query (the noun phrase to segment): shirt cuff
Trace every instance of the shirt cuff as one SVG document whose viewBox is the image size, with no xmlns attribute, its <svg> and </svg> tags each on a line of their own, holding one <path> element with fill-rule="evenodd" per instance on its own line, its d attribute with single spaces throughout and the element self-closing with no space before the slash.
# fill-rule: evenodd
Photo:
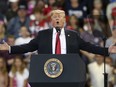
<svg viewBox="0 0 116 87">
<path fill-rule="evenodd" d="M 11 53 L 11 46 L 9 46 L 9 53 Z"/>
</svg>

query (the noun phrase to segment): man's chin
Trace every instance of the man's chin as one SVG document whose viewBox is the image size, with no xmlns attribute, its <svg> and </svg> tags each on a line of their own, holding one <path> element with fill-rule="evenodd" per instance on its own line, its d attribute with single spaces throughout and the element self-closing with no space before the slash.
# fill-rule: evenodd
<svg viewBox="0 0 116 87">
<path fill-rule="evenodd" d="M 59 25 L 54 26 L 56 27 L 63 28 L 63 26 Z"/>
</svg>

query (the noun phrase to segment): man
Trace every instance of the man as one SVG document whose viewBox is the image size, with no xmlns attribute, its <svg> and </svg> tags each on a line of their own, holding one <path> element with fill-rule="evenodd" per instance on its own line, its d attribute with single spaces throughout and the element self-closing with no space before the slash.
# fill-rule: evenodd
<svg viewBox="0 0 116 87">
<path fill-rule="evenodd" d="M 64 29 L 65 21 L 66 23 L 65 16 L 65 12 L 61 10 L 53 10 L 51 13 L 51 23 L 53 27 L 52 29 L 47 29 L 39 32 L 37 37 L 36 38 L 32 40 L 27 44 L 16 46 L 10 46 L 6 43 L 2 44 L 0 44 L 0 50 L 9 50 L 9 51 L 11 54 L 24 53 L 33 51 L 38 50 L 38 53 L 41 54 L 56 54 L 54 53 L 60 54 L 64 54 L 79 53 L 80 49 L 97 54 L 105 55 L 104 54 L 107 56 L 109 53 L 116 53 L 116 46 L 112 46 L 108 49 L 109 48 L 105 48 L 97 47 L 86 42 L 81 39 L 76 32 Z M 59 46 L 55 46 L 57 40 L 58 43 L 56 36 L 58 35 L 57 32 L 56 27 L 59 28 L 60 28 L 60 33 L 59 38 L 60 36 L 60 41 L 57 45 L 61 45 Z M 78 87 L 85 87 L 83 86 L 82 86 L 83 85 L 85 84 L 83 84 Z M 57 49 L 58 48 L 60 49 Z"/>
<path fill-rule="evenodd" d="M 89 87 L 104 87 L 104 74 L 103 76 L 104 68 L 104 57 L 100 55 L 95 55 L 95 59 L 94 57 L 95 61 L 89 64 L 88 65 L 88 69 L 89 73 L 90 81 L 91 86 Z M 113 69 L 110 65 L 106 64 L 106 71 L 108 74 L 108 85 L 112 84 L 110 83 L 112 80 L 112 75 L 113 75 L 112 71 Z M 108 87 L 110 87 L 109 85 Z"/>
<path fill-rule="evenodd" d="M 9 7 L 6 12 L 5 16 L 6 16 L 8 22 L 14 17 L 18 16 L 17 15 L 18 8 L 19 0 L 9 0 Z"/>
<path fill-rule="evenodd" d="M 19 7 L 17 13 L 18 15 L 17 16 L 12 18 L 9 22 L 7 28 L 7 30 L 8 34 L 12 35 L 12 34 L 16 37 L 14 38 L 18 38 L 20 35 L 19 36 L 19 31 L 22 26 L 27 26 L 25 27 L 29 28 L 30 19 L 27 15 L 27 5 L 25 3 L 21 3 L 20 5 L 19 3 Z"/>
<path fill-rule="evenodd" d="M 105 53 L 106 57 L 109 53 L 116 53 L 116 46 L 112 46 L 108 49 L 109 48 L 104 48 L 106 49 L 99 47 L 97 47 L 86 42 L 85 42 L 81 39 L 80 38 L 76 32 L 67 30 L 64 29 L 65 19 L 65 15 L 64 11 L 60 10 L 55 10 L 51 12 L 51 23 L 53 27 L 53 29 L 44 30 L 40 32 L 39 32 L 37 37 L 31 41 L 30 42 L 30 43 L 18 46 L 13 46 L 9 47 L 6 43 L 0 45 L 0 50 L 9 50 L 10 47 L 11 54 L 23 53 L 33 51 L 38 50 L 38 53 L 41 54 L 55 54 L 55 37 L 57 32 L 55 28 L 58 27 L 61 29 L 60 35 L 61 49 L 61 54 L 75 53 L 79 53 L 80 48 L 81 49 L 92 53 L 104 55 Z"/>
</svg>

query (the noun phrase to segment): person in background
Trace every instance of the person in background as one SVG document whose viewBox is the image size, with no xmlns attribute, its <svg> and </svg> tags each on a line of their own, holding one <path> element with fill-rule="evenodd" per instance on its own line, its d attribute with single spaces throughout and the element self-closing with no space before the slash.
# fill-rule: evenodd
<svg viewBox="0 0 116 87">
<path fill-rule="evenodd" d="M 86 18 L 88 19 L 84 20 L 84 24 L 83 29 L 85 30 L 81 33 L 80 37 L 81 35 L 81 38 L 87 42 L 91 42 L 90 43 L 95 45 L 100 46 L 100 42 L 101 42 L 103 35 L 102 37 L 103 34 L 99 31 L 95 29 L 94 28 L 94 20 L 91 18 Z"/>
<path fill-rule="evenodd" d="M 28 3 L 28 13 L 27 11 L 28 15 L 31 15 L 33 13 L 33 9 L 34 9 L 36 4 L 36 0 L 29 0 Z"/>
<path fill-rule="evenodd" d="M 109 29 L 110 27 L 107 19 L 105 15 L 103 14 L 101 14 L 101 13 L 98 9 L 94 8 L 92 12 L 92 15 L 90 17 L 92 16 L 92 18 L 94 22 L 93 28 L 99 31 L 103 34 L 104 37 L 110 37 L 111 35 L 111 30 Z"/>
<path fill-rule="evenodd" d="M 12 18 L 17 16 L 18 6 L 19 0 L 9 0 L 9 8 L 6 13 L 7 14 L 5 14 L 8 22 L 11 20 L 9 19 L 13 19 Z"/>
<path fill-rule="evenodd" d="M 100 13 L 100 15 L 105 15 L 105 9 L 103 9 L 103 2 L 102 1 L 104 0 L 93 0 L 93 7 L 92 12 L 94 8 L 95 9 L 99 11 Z"/>
<path fill-rule="evenodd" d="M 30 24 L 29 29 L 31 32 L 32 36 L 34 36 L 35 37 L 40 30 L 48 29 L 49 27 L 49 26 L 45 19 L 44 18 L 43 11 L 41 9 L 37 8 L 34 9 L 34 13 L 35 19 L 33 20 L 31 20 Z"/>
<path fill-rule="evenodd" d="M 104 74 L 103 76 L 104 70 L 104 62 L 103 61 L 104 57 L 100 55 L 95 55 L 95 61 L 89 64 L 88 65 L 88 69 L 90 80 L 90 86 L 95 87 L 104 87 Z M 106 64 L 106 72 L 107 72 L 109 77 L 108 78 L 108 85 L 111 81 L 112 77 L 112 67 L 110 65 Z"/>
<path fill-rule="evenodd" d="M 105 62 L 112 67 L 113 67 L 113 61 L 111 57 L 107 56 Z"/>
<path fill-rule="evenodd" d="M 4 42 L 3 41 L 3 40 L 6 41 L 5 28 L 4 23 L 1 19 L 0 22 L 0 43 Z"/>
<path fill-rule="evenodd" d="M 0 87 L 7 87 L 8 85 L 8 74 L 6 66 L 6 63 L 3 57 L 0 56 Z"/>
<path fill-rule="evenodd" d="M 10 83 L 10 87 L 27 87 L 27 83 L 29 74 L 29 72 L 25 65 L 24 60 L 23 62 L 22 56 L 16 56 L 16 59 L 15 57 L 10 73 L 9 71 Z"/>
<path fill-rule="evenodd" d="M 112 45 L 116 43 L 116 25 L 112 25 L 112 30 L 111 28 L 112 34 L 113 35 L 106 40 L 106 45 L 104 46 L 109 47 Z M 115 60 L 116 56 L 116 54 L 110 54 L 110 58 L 111 57 L 113 61 L 113 65 L 115 65 L 116 58 Z"/>
<path fill-rule="evenodd" d="M 7 29 L 8 34 L 16 36 L 14 37 L 16 38 L 20 36 L 19 34 L 20 28 L 22 26 L 26 26 L 28 29 L 29 27 L 30 18 L 27 16 L 27 7 L 26 3 L 20 3 L 19 6 L 19 8 L 17 12 L 18 12 L 18 16 L 15 17 L 10 20 L 8 24 Z"/>
<path fill-rule="evenodd" d="M 15 40 L 16 40 L 14 36 L 12 35 L 7 35 L 7 43 L 11 46 L 13 46 L 15 44 Z"/>
<path fill-rule="evenodd" d="M 59 6 L 63 3 L 57 0 L 47 0 L 46 3 L 44 2 L 45 3 L 43 9 L 44 18 L 46 19 L 46 23 L 47 21 L 50 25 L 50 16 L 52 10 L 58 9 L 62 9 L 63 8 Z M 62 1 L 64 0 L 60 0 Z M 42 0 L 40 0 L 40 1 L 41 1 Z M 50 27 L 51 27 L 52 26 L 50 26 Z"/>
<path fill-rule="evenodd" d="M 79 20 L 76 16 L 76 14 L 75 16 L 74 14 L 70 16 L 68 21 L 67 28 L 73 30 L 77 31 L 78 33 L 82 33 L 83 31 L 83 30 L 80 26 Z"/>
<path fill-rule="evenodd" d="M 37 0 L 35 6 L 35 8 L 38 8 L 43 10 L 45 6 L 45 1 L 43 0 Z"/>
<path fill-rule="evenodd" d="M 67 14 L 67 15 L 72 16 L 70 15 L 75 14 L 77 17 L 78 18 L 82 19 L 87 17 L 87 13 L 86 0 L 80 1 L 82 0 L 78 1 L 80 0 L 68 0 L 64 2 L 66 3 L 66 5 L 65 10 Z"/>
<path fill-rule="evenodd" d="M 13 45 L 20 45 L 28 43 L 33 39 L 30 35 L 31 35 L 29 29 L 28 30 L 26 26 L 22 26 L 20 30 L 20 37 L 15 40 L 15 44 Z M 24 54 L 25 59 L 25 63 L 26 62 L 29 64 L 31 56 L 34 52 L 29 52 Z"/>
<path fill-rule="evenodd" d="M 44 12 L 44 15 L 48 15 L 52 10 L 53 5 L 58 2 L 56 1 L 58 0 L 48 0 L 46 5 L 45 6 L 44 10 L 43 8 Z"/>
<path fill-rule="evenodd" d="M 113 61 L 111 57 L 107 56 L 109 57 L 105 57 L 106 59 L 105 60 L 106 64 L 110 65 L 112 67 L 112 71 L 113 73 L 111 78 L 110 85 L 109 87 L 115 87 L 116 83 L 116 73 L 114 72 L 115 70 L 115 65 L 113 65 Z"/>
<path fill-rule="evenodd" d="M 115 77 L 114 78 L 114 87 L 116 87 L 116 65 L 114 68 L 113 74 L 114 72 Z"/>
<path fill-rule="evenodd" d="M 20 29 L 20 33 L 19 31 L 20 35 L 20 37 L 15 40 L 15 45 L 19 45 L 30 42 L 31 39 L 32 41 L 31 35 L 29 29 L 28 30 L 26 26 L 22 26 Z"/>
<path fill-rule="evenodd" d="M 80 36 L 84 41 L 89 42 L 92 44 L 96 45 L 97 46 L 101 46 L 102 42 L 103 42 L 100 36 L 102 35 L 101 32 L 97 31 L 99 30 L 94 30 L 93 26 L 94 24 L 94 22 L 92 18 L 87 18 L 85 21 L 83 28 L 84 30 L 81 34 L 80 32 Z M 83 55 L 82 56 L 85 61 L 87 61 L 87 63 L 94 61 L 95 54 L 91 53 L 81 50 L 81 52 Z"/>
<path fill-rule="evenodd" d="M 11 58 L 14 58 L 14 55 L 8 55 L 10 54 L 6 51 L 0 51 L 0 56 L 4 58 L 5 58 L 6 62 L 7 62 L 7 66 L 8 70 L 9 71 L 11 63 L 12 63 L 13 59 Z M 0 43 L 3 43 L 5 40 L 6 42 L 10 39 L 6 36 L 5 31 L 4 22 L 2 21 L 0 21 Z M 9 42 L 7 43 L 10 45 L 11 45 Z M 13 43 L 12 45 L 14 45 Z"/>
<path fill-rule="evenodd" d="M 65 0 L 57 0 L 58 6 L 58 8 L 64 10 L 65 6 Z"/>
<path fill-rule="evenodd" d="M 31 5 L 28 7 L 28 11 L 30 9 L 30 11 L 32 11 L 30 15 L 30 19 L 33 20 L 35 20 L 34 9 L 36 9 L 37 8 L 42 10 L 42 12 L 45 7 L 45 1 L 43 0 L 35 0 L 37 1 L 32 0 L 27 3 Z M 32 2 L 33 2 L 33 4 L 29 3 Z M 34 3 L 35 1 L 35 5 Z M 30 7 L 31 7 L 32 8 L 30 8 Z"/>
<path fill-rule="evenodd" d="M 16 55 L 8 55 L 10 54 L 6 51 L 5 50 L 2 54 L 2 55 L 5 59 L 7 63 L 7 68 L 8 72 L 9 72 L 13 63 L 14 59 Z M 12 35 L 8 35 L 7 38 L 6 42 L 11 46 L 13 46 L 15 42 L 15 37 Z"/>
</svg>

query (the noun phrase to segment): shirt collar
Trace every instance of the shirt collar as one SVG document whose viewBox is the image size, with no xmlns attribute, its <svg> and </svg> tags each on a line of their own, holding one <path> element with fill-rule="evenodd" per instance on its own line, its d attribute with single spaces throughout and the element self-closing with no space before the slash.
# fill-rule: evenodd
<svg viewBox="0 0 116 87">
<path fill-rule="evenodd" d="M 60 35 L 61 33 L 61 35 L 65 33 L 64 30 L 64 28 L 62 28 L 61 31 Z M 55 28 L 53 28 L 53 34 L 56 34 L 57 32 Z"/>
</svg>

